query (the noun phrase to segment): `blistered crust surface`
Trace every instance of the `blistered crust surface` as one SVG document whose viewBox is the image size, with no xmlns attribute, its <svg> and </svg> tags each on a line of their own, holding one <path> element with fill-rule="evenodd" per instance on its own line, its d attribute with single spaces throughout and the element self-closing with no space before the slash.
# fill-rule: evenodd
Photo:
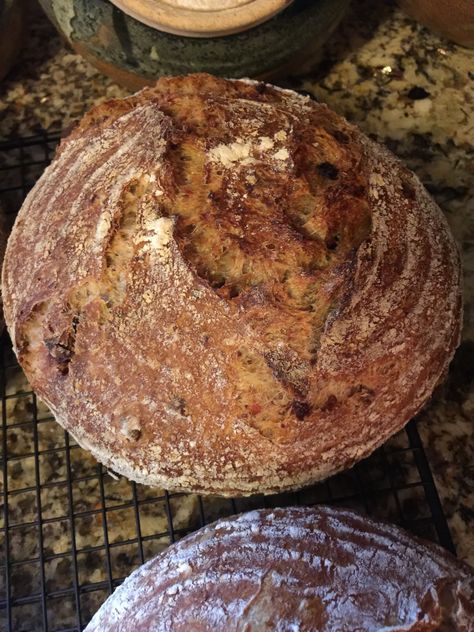
<svg viewBox="0 0 474 632">
<path fill-rule="evenodd" d="M 438 547 L 424 545 L 399 529 L 371 521 L 347 511 L 321 507 L 317 509 L 296 508 L 255 511 L 215 523 L 178 542 L 134 572 L 100 609 L 87 628 L 87 632 L 123 632 L 127 630 L 226 632 L 288 631 L 389 632 L 420 632 L 424 631 L 467 632 L 474 629 L 474 577 L 471 570 Z"/>
<path fill-rule="evenodd" d="M 365 456 L 397 430 L 423 405 L 446 369 L 460 336 L 459 256 L 443 215 L 417 180 L 394 157 L 326 108 L 294 93 L 259 84 L 196 76 L 166 79 L 128 99 L 104 104 L 93 110 L 61 145 L 57 156 L 27 198 L 9 240 L 3 277 L 6 318 L 18 358 L 34 388 L 52 409 L 58 421 L 107 466 L 135 480 L 162 487 L 231 495 L 296 488 L 329 475 Z"/>
</svg>

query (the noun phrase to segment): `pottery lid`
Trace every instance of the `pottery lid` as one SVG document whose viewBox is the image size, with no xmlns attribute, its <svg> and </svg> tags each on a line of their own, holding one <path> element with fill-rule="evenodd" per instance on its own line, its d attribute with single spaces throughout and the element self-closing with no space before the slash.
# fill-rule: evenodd
<svg viewBox="0 0 474 632">
<path fill-rule="evenodd" d="M 134 18 L 154 28 L 171 33 L 193 37 L 208 37 L 224 35 L 245 30 L 269 19 L 289 5 L 294 0 L 111 0 L 115 5 Z"/>
</svg>

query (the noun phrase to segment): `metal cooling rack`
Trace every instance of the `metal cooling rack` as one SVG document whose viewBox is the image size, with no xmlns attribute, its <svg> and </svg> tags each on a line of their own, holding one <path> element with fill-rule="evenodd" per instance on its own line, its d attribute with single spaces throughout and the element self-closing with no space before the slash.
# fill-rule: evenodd
<svg viewBox="0 0 474 632">
<path fill-rule="evenodd" d="M 298 493 L 230 500 L 171 493 L 138 485 L 107 471 L 78 446 L 54 421 L 48 410 L 32 393 L 13 355 L 8 335 L 4 333 L 0 341 L 0 386 L 2 401 L 2 510 L 0 518 L 0 629 L 10 632 L 51 631 L 74 632 L 82 630 L 100 605 L 117 585 L 137 566 L 182 536 L 219 517 L 258 507 L 325 503 L 354 508 L 375 517 L 392 521 L 455 552 L 453 544 L 415 421 L 371 456 L 348 471 Z M 50 160 L 59 139 L 59 133 L 0 142 L 0 199 L 12 221 L 25 196 Z"/>
</svg>

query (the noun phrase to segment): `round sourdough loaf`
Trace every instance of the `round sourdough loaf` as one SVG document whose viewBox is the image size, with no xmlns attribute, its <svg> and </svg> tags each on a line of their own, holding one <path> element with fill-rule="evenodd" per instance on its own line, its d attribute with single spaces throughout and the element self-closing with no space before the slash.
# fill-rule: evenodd
<svg viewBox="0 0 474 632">
<path fill-rule="evenodd" d="M 263 631 L 336 632 L 421 632 L 431 630 L 468 632 L 474 629 L 474 575 L 471 569 L 440 548 L 413 538 L 400 529 L 373 521 L 345 510 L 321 507 L 317 509 L 295 508 L 256 511 L 219 521 L 183 539 L 135 571 L 104 604 L 86 628 L 86 632 L 192 632 L 259 632 Z"/>
<path fill-rule="evenodd" d="M 461 305 L 459 256 L 444 217 L 414 175 L 385 150 L 327 108 L 303 96 L 264 84 L 193 75 L 165 79 L 127 99 L 108 102 L 93 109 L 61 145 L 55 158 L 23 204 L 9 241 L 3 275 L 5 314 L 17 356 L 32 385 L 68 431 L 108 467 L 139 482 L 175 489 L 232 495 L 297 488 L 346 468 L 375 449 L 421 408 L 445 372 L 459 339 Z"/>
</svg>

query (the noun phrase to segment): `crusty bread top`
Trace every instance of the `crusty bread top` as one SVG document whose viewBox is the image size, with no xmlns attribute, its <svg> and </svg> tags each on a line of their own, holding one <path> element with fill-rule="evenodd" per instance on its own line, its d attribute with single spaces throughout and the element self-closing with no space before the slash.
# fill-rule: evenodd
<svg viewBox="0 0 474 632">
<path fill-rule="evenodd" d="M 474 630 L 474 575 L 472 570 L 441 549 L 415 539 L 397 528 L 376 522 L 342 509 L 320 508 L 293 508 L 255 511 L 217 522 L 183 539 L 138 569 L 112 595 L 93 618 L 86 632 L 111 632 L 141 631 L 166 632 L 287 632 L 293 630 L 301 632 L 426 632 L 468 632 Z"/>
<path fill-rule="evenodd" d="M 324 106 L 299 95 L 263 84 L 195 76 L 164 79 L 126 100 L 108 102 L 92 110 L 61 145 L 56 158 L 25 201 L 9 241 L 4 276 L 6 316 L 17 355 L 32 384 L 67 429 L 109 467 L 136 480 L 175 489 L 234 494 L 294 488 L 329 475 L 363 457 L 398 429 L 421 407 L 444 372 L 459 340 L 461 298 L 459 256 L 443 215 L 414 176 L 392 156 Z"/>
</svg>

